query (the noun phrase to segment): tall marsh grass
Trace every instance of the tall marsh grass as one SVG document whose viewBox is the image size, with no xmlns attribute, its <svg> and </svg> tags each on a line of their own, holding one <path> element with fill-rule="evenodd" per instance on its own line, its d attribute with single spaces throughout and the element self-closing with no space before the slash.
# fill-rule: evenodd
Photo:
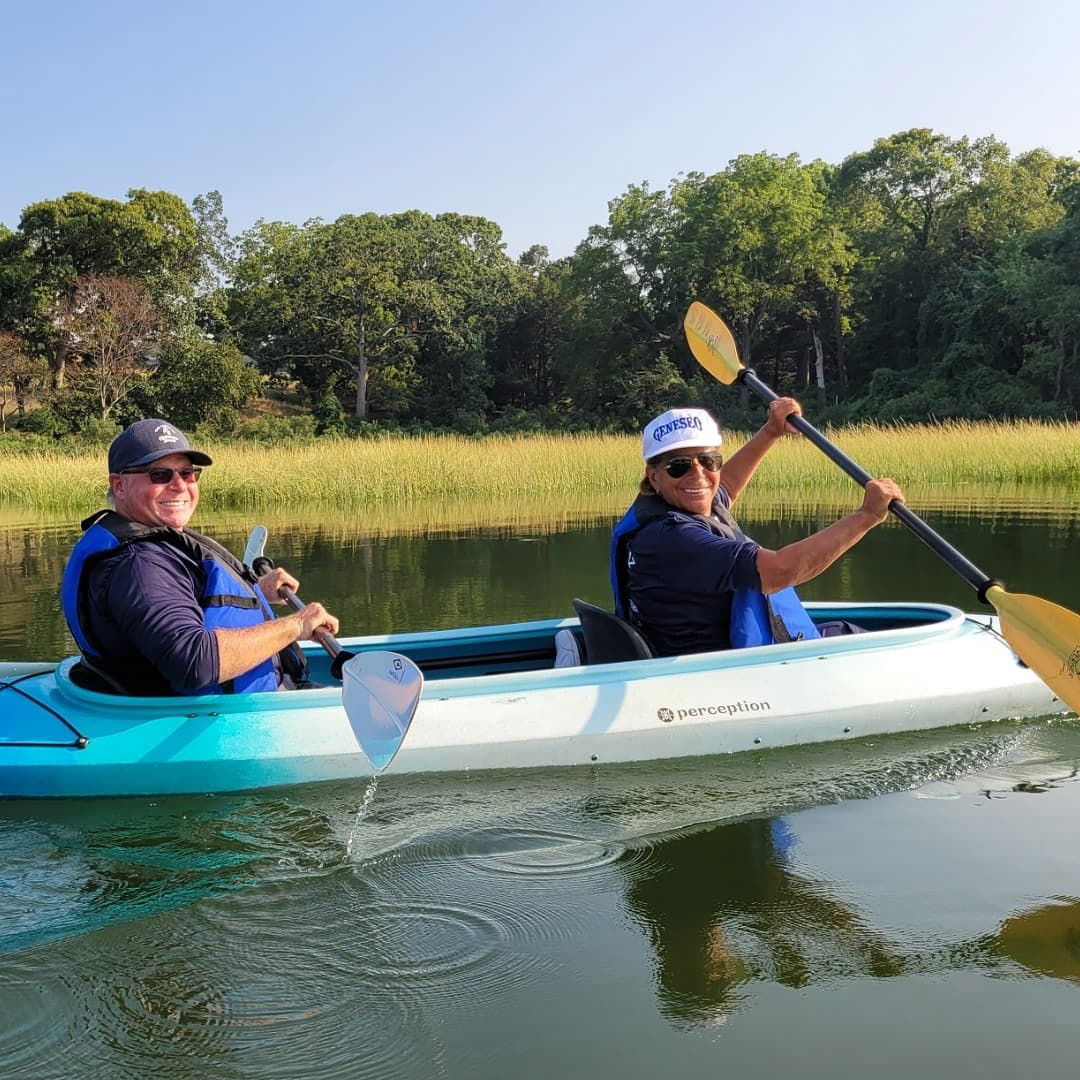
<svg viewBox="0 0 1080 1080">
<path fill-rule="evenodd" d="M 497 436 L 480 439 L 446 436 L 321 440 L 312 444 L 274 447 L 236 442 L 205 446 L 216 462 L 202 477 L 201 507 L 208 510 L 288 507 L 331 508 L 335 511 L 425 503 L 433 507 L 456 501 L 595 499 L 600 503 L 630 499 L 641 476 L 640 442 L 635 436 L 553 435 L 549 436 Z M 873 475 L 890 475 L 911 491 L 974 487 L 989 501 L 998 490 L 1040 485 L 1080 492 L 1080 425 L 1021 421 L 887 427 L 861 425 L 827 432 L 832 440 Z M 0 452 L 0 506 L 45 512 L 86 513 L 102 505 L 106 482 L 104 451 L 75 455 L 52 452 L 23 455 Z M 767 456 L 750 486 L 753 499 L 824 501 L 850 496 L 853 483 L 809 442 L 791 437 Z M 724 448 L 729 455 L 746 439 L 745 434 L 726 434 Z"/>
</svg>

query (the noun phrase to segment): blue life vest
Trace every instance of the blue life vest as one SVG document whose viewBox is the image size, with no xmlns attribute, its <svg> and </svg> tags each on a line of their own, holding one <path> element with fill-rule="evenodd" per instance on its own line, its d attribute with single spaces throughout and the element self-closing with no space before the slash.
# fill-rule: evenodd
<svg viewBox="0 0 1080 1080">
<path fill-rule="evenodd" d="M 729 631 L 732 647 L 738 648 L 800 640 L 819 638 L 820 634 L 792 587 L 767 596 L 759 590 L 740 588 L 733 591 Z M 616 613 L 629 621 L 636 622 L 629 598 L 627 562 L 631 537 L 648 522 L 669 513 L 683 514 L 657 495 L 640 494 L 613 529 L 610 551 L 610 577 Z M 712 516 L 682 514 L 685 517 L 704 522 L 714 534 L 733 539 L 746 540 L 730 512 L 718 496 L 714 501 Z"/>
<path fill-rule="evenodd" d="M 207 630 L 244 628 L 258 625 L 275 617 L 247 567 L 212 539 L 191 531 L 148 527 L 131 521 L 112 511 L 101 511 L 82 522 L 83 534 L 75 545 L 65 567 L 61 589 L 62 608 L 74 640 L 95 669 L 107 667 L 107 661 L 86 631 L 86 569 L 115 555 L 134 542 L 168 543 L 200 565 L 205 577 L 202 595 L 197 597 Z M 234 679 L 181 693 L 191 694 L 242 693 L 277 690 L 279 686 L 279 664 L 298 684 L 306 678 L 306 665 L 301 650 L 293 644 L 275 658 L 269 658 Z M 123 684 L 123 677 L 107 670 L 109 680 Z"/>
</svg>

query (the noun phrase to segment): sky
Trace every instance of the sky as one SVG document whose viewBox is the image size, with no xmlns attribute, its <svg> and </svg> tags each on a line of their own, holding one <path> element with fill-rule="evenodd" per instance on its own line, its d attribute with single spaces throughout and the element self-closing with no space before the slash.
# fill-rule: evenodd
<svg viewBox="0 0 1080 1080">
<path fill-rule="evenodd" d="M 478 214 L 499 224 L 511 256 L 542 243 L 555 258 L 570 254 L 592 225 L 606 223 L 609 203 L 634 183 L 663 188 L 680 173 L 720 171 L 737 155 L 762 151 L 836 163 L 897 131 L 926 126 L 951 137 L 995 135 L 1016 154 L 1041 146 L 1058 155 L 1080 156 L 1080 5 L 1074 0 L 908 0 L 903 3 L 697 0 L 393 0 L 106 0 L 0 1 L 0 222 L 14 229 L 25 206 L 75 190 L 122 200 L 130 188 L 166 189 L 185 199 L 218 189 L 233 233 L 264 219 L 297 222 L 352 213 L 416 210 Z"/>
</svg>

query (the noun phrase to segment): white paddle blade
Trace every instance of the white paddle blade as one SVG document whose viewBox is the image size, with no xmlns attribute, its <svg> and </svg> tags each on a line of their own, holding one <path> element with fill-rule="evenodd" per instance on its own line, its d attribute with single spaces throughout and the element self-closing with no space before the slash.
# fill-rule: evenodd
<svg viewBox="0 0 1080 1080">
<path fill-rule="evenodd" d="M 244 552 L 243 561 L 247 566 L 252 567 L 256 558 L 264 555 L 265 547 L 268 533 L 266 527 L 262 525 L 255 525 L 250 534 Z"/>
<path fill-rule="evenodd" d="M 357 742 L 376 772 L 380 772 L 388 766 L 398 751 L 410 725 L 420 699 L 423 685 L 423 674 L 413 661 L 402 655 L 385 651 L 362 652 L 350 658 L 342 667 L 342 692 L 343 704 Z"/>
</svg>

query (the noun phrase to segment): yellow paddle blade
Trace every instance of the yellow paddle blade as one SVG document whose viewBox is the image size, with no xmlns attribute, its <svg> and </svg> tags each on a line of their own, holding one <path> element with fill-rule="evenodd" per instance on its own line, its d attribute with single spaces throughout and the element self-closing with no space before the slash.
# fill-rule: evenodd
<svg viewBox="0 0 1080 1080">
<path fill-rule="evenodd" d="M 987 591 L 987 599 L 998 612 L 1002 634 L 1016 653 L 1046 684 L 1054 693 L 1074 711 L 1080 712 L 1080 616 L 1065 608 L 1035 596 L 1008 593 L 1001 586 L 993 585 Z"/>
<path fill-rule="evenodd" d="M 684 319 L 684 328 L 690 348 L 696 360 L 719 381 L 730 386 L 744 368 L 738 357 L 737 347 L 731 332 L 723 320 L 702 303 L 695 301 L 691 305 Z"/>
</svg>

